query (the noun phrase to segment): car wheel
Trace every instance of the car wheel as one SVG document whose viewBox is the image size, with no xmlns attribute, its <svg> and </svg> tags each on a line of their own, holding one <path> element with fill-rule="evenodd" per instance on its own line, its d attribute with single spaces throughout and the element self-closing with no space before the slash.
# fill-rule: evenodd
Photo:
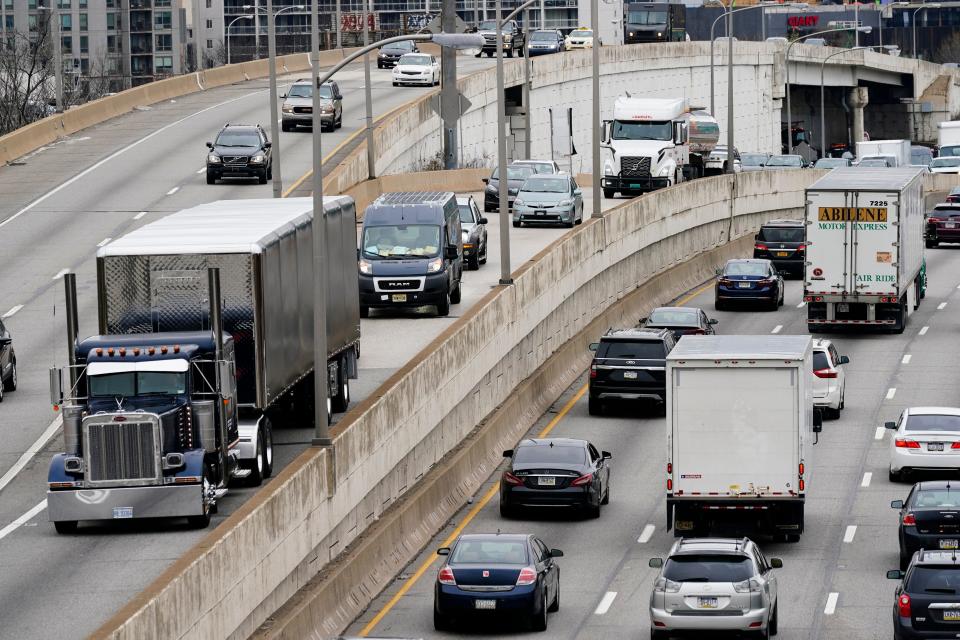
<svg viewBox="0 0 960 640">
<path fill-rule="evenodd" d="M 361 318 L 367 318 L 369 317 L 370 307 L 361 305 L 359 308 L 359 313 Z"/>
<path fill-rule="evenodd" d="M 533 631 L 542 632 L 547 630 L 548 624 L 548 606 L 546 600 L 546 591 L 544 587 L 540 611 L 535 611 L 531 621 L 531 627 Z"/>
<path fill-rule="evenodd" d="M 468 259 L 468 269 L 473 270 L 478 270 L 480 265 L 479 250 L 476 254 Z"/>
<path fill-rule="evenodd" d="M 210 173 L 211 172 L 207 172 L 206 177 L 206 181 L 208 185 L 212 185 L 216 183 L 216 179 L 215 175 Z"/>
<path fill-rule="evenodd" d="M 437 631 L 444 631 L 450 629 L 451 625 L 449 619 L 444 616 L 438 612 L 434 608 L 434 629 Z"/>
<path fill-rule="evenodd" d="M 293 127 L 292 128 L 291 124 L 286 121 L 282 121 L 281 124 L 281 130 L 284 132 L 290 132 Z"/>
<path fill-rule="evenodd" d="M 7 380 L 1 385 L 4 391 L 15 391 L 17 388 L 18 379 L 17 372 L 17 364 L 15 360 L 11 364 L 11 371 L 9 376 Z"/>
<path fill-rule="evenodd" d="M 593 519 L 597 519 L 600 517 L 601 509 L 601 502 L 598 498 L 598 501 L 596 505 L 587 504 L 587 514 L 588 518 Z"/>
<path fill-rule="evenodd" d="M 449 292 L 444 294 L 442 300 L 436 304 L 437 310 L 437 315 L 440 317 L 444 317 L 448 316 L 450 311 L 451 297 Z"/>
<path fill-rule="evenodd" d="M 784 287 L 781 287 L 779 299 L 778 303 L 778 307 L 783 306 L 785 301 L 785 294 L 783 288 Z"/>
<path fill-rule="evenodd" d="M 933 240 L 927 239 L 925 243 L 926 248 L 937 248 L 939 244 L 939 242 L 935 240 Z"/>
<path fill-rule="evenodd" d="M 483 248 L 482 256 L 479 260 L 480 264 L 486 264 L 487 260 L 488 250 L 487 243 L 488 242 L 484 241 Z"/>
<path fill-rule="evenodd" d="M 455 289 L 451 292 L 450 297 L 450 302 L 453 304 L 459 304 L 461 300 L 462 295 L 461 284 L 462 283 L 458 282 Z"/>
<path fill-rule="evenodd" d="M 499 506 L 499 510 L 501 517 L 505 519 L 509 519 L 513 517 L 514 513 L 513 508 L 506 504 L 501 500 Z"/>
<path fill-rule="evenodd" d="M 891 469 L 888 472 L 888 480 L 892 483 L 898 483 L 902 481 L 904 475 L 903 470 L 896 472 Z"/>
<path fill-rule="evenodd" d="M 267 180 L 272 180 L 272 162 L 268 167 L 266 176 Z"/>
<path fill-rule="evenodd" d="M 657 630 L 651 629 L 650 636 L 651 640 L 668 640 L 669 637 L 668 632 Z"/>
<path fill-rule="evenodd" d="M 572 220 L 568 222 L 564 222 L 563 225 L 566 228 L 573 228 L 575 224 L 575 220 Z"/>
<path fill-rule="evenodd" d="M 335 126 L 336 129 L 342 128 L 342 111 L 340 115 L 337 119 Z"/>
<path fill-rule="evenodd" d="M 603 194 L 604 198 L 609 199 L 610 199 L 614 198 L 616 193 L 615 190 L 611 189 L 603 189 Z"/>
<path fill-rule="evenodd" d="M 841 399 L 838 408 L 838 410 L 842 411 L 845 407 L 845 389 L 841 391 Z"/>
<path fill-rule="evenodd" d="M 602 401 L 598 398 L 590 396 L 588 400 L 588 414 L 594 416 L 598 416 L 603 414 L 603 408 Z"/>
<path fill-rule="evenodd" d="M 259 185 L 260 184 L 266 184 L 268 179 L 268 173 L 267 169 L 264 169 L 257 177 Z"/>
<path fill-rule="evenodd" d="M 560 594 L 559 575 L 558 578 L 557 588 L 553 602 L 550 606 L 548 610 L 550 612 L 555 612 L 559 610 L 560 606 Z"/>
<path fill-rule="evenodd" d="M 520 228 L 522 226 L 522 222 L 518 220 L 513 220 L 512 222 L 512 226 L 516 228 Z"/>
<path fill-rule="evenodd" d="M 768 624 L 769 631 L 769 635 L 773 636 L 778 634 L 778 604 L 775 603 L 773 613 Z"/>
<path fill-rule="evenodd" d="M 397 87 L 398 85 L 398 83 L 396 82 L 394 82 L 392 83 L 394 87 Z"/>
<path fill-rule="evenodd" d="M 54 524 L 55 529 L 58 534 L 70 534 L 75 533 L 78 527 L 78 521 L 55 521 Z"/>
<path fill-rule="evenodd" d="M 721 311 L 726 309 L 726 303 L 718 299 L 716 300 L 715 301 L 715 310 L 717 311 Z"/>
<path fill-rule="evenodd" d="M 603 498 L 600 504 L 605 505 L 609 504 L 610 497 L 610 493 L 609 484 L 605 484 L 604 489 L 605 489 Z"/>
</svg>

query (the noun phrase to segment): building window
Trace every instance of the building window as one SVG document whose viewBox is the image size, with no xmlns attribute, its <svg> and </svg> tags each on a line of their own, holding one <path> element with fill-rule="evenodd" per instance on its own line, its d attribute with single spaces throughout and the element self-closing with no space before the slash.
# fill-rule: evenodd
<svg viewBox="0 0 960 640">
<path fill-rule="evenodd" d="M 14 30 L 14 15 L 5 15 L 5 26 L 6 30 L 10 31 Z"/>
<path fill-rule="evenodd" d="M 72 36 L 63 36 L 61 39 L 61 52 L 64 54 L 72 54 L 73 50 L 72 43 Z"/>
<path fill-rule="evenodd" d="M 85 35 L 80 35 L 80 53 L 85 54 L 89 52 L 89 38 Z"/>
<path fill-rule="evenodd" d="M 29 32 L 33 33 L 37 32 L 38 24 L 38 20 L 37 15 L 33 14 L 28 16 L 28 28 Z"/>
<path fill-rule="evenodd" d="M 4 8 L 11 10 L 13 9 L 13 0 L 4 0 Z"/>
<path fill-rule="evenodd" d="M 212 29 L 213 27 L 213 22 L 211 19 L 207 19 L 209 20 L 206 20 L 206 28 L 208 29 Z"/>
<path fill-rule="evenodd" d="M 78 0 L 78 7 L 82 9 L 87 8 L 88 4 L 88 0 Z"/>
<path fill-rule="evenodd" d="M 88 31 L 88 13 L 79 13 L 79 27 L 81 31 Z"/>
<path fill-rule="evenodd" d="M 207 39 L 206 44 L 206 48 L 209 49 L 213 49 L 214 45 L 213 44 L 213 40 L 211 39 Z"/>
<path fill-rule="evenodd" d="M 35 10 L 37 7 L 37 0 L 28 0 L 28 9 L 31 10 Z"/>
<path fill-rule="evenodd" d="M 212 0 L 206 0 L 206 8 L 208 9 L 212 8 Z"/>
<path fill-rule="evenodd" d="M 172 12 L 168 11 L 158 11 L 154 13 L 154 29 L 172 29 Z"/>
<path fill-rule="evenodd" d="M 155 37 L 155 51 L 160 52 L 167 52 L 172 51 L 172 34 L 157 34 Z"/>
<path fill-rule="evenodd" d="M 80 64 L 80 72 L 83 74 L 89 74 L 89 59 L 84 57 L 79 60 Z"/>
<path fill-rule="evenodd" d="M 106 14 L 106 20 L 107 30 L 117 30 L 118 26 L 118 14 L 112 12 Z"/>
<path fill-rule="evenodd" d="M 172 56 L 159 56 L 155 58 L 155 73 L 172 73 Z"/>
<path fill-rule="evenodd" d="M 60 14 L 60 24 L 61 30 L 72 30 L 72 14 Z"/>
<path fill-rule="evenodd" d="M 61 9 L 70 9 L 71 7 L 71 0 L 58 0 L 58 8 Z"/>
<path fill-rule="evenodd" d="M 154 2 L 154 6 L 158 8 L 161 7 L 170 7 L 171 5 L 171 0 L 155 0 Z"/>
<path fill-rule="evenodd" d="M 116 54 L 121 53 L 120 47 L 118 45 L 118 40 L 117 36 L 113 35 L 107 35 L 107 49 L 108 53 Z"/>
</svg>

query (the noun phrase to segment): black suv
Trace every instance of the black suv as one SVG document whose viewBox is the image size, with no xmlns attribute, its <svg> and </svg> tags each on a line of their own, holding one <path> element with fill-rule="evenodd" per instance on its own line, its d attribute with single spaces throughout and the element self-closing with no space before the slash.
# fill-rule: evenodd
<svg viewBox="0 0 960 640">
<path fill-rule="evenodd" d="M 666 357 L 676 344 L 670 329 L 636 328 L 632 329 L 611 329 L 602 337 L 600 342 L 591 344 L 590 348 L 595 354 L 590 370 L 588 407 L 590 415 L 601 415 L 603 411 L 603 401 L 611 399 L 651 400 L 661 404 L 666 400 L 665 364 Z"/>
<path fill-rule="evenodd" d="M 0 402 L 2 402 L 4 397 L 4 392 L 17 390 L 17 372 L 16 355 L 12 343 L 12 337 L 6 328 L 2 320 L 0 320 Z"/>
<path fill-rule="evenodd" d="M 893 611 L 894 640 L 904 640 L 955 637 L 960 619 L 960 562 L 957 551 L 930 551 L 920 550 L 914 554 L 906 571 L 892 570 L 887 572 L 887 578 L 901 580 L 896 590 Z"/>
<path fill-rule="evenodd" d="M 238 125 L 226 124 L 217 135 L 215 142 L 206 142 L 209 151 L 206 166 L 206 174 L 207 184 L 214 184 L 219 179 L 231 177 L 257 178 L 260 184 L 265 184 L 272 176 L 272 164 L 271 143 L 261 125 Z"/>
<path fill-rule="evenodd" d="M 779 271 L 790 273 L 803 277 L 806 254 L 805 249 L 805 229 L 804 222 L 800 220 L 772 220 L 762 225 L 760 231 L 755 237 L 754 258 L 761 258 L 770 260 Z"/>
</svg>

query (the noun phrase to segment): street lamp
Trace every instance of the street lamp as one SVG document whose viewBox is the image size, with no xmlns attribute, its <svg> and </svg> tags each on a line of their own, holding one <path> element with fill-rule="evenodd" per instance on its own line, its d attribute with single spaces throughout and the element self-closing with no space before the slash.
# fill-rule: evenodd
<svg viewBox="0 0 960 640">
<path fill-rule="evenodd" d="M 911 22 L 912 30 L 912 45 L 913 57 L 917 59 L 916 28 L 916 16 L 918 12 L 928 8 L 941 8 L 941 3 L 928 3 L 930 4 L 925 4 L 913 11 Z"/>
<path fill-rule="evenodd" d="M 254 17 L 250 15 L 243 15 L 237 17 L 228 24 L 225 31 L 225 35 L 227 55 L 227 65 L 231 64 L 230 41 L 229 39 L 230 35 L 230 29 L 233 25 L 235 23 L 240 20 L 248 20 Z"/>
<path fill-rule="evenodd" d="M 800 36 L 789 44 L 786 50 L 785 56 L 786 78 L 787 118 L 787 128 L 788 154 L 792 154 L 793 150 L 792 136 L 792 132 L 791 128 L 792 124 L 789 57 L 791 48 L 796 44 L 807 38 L 831 33 L 855 30 L 861 33 L 871 33 L 872 27 L 868 26 L 858 27 L 841 27 L 824 30 Z"/>
<path fill-rule="evenodd" d="M 824 71 L 826 63 L 830 58 L 848 53 L 852 51 L 858 51 L 878 49 L 890 49 L 895 48 L 895 45 L 879 45 L 873 46 L 856 47 L 849 49 L 843 49 L 826 56 L 821 63 L 820 78 L 820 119 L 821 157 L 826 157 L 825 127 L 825 90 Z M 789 131 L 789 121 L 788 123 L 788 138 L 792 139 L 792 135 Z"/>
<path fill-rule="evenodd" d="M 329 436 L 327 403 L 328 397 L 326 369 L 327 357 L 326 322 L 326 245 L 323 198 L 323 167 L 319 88 L 341 69 L 358 58 L 380 47 L 400 41 L 432 42 L 440 46 L 458 49 L 481 49 L 484 42 L 483 36 L 478 34 L 415 34 L 398 36 L 384 39 L 365 46 L 352 53 L 323 74 L 319 75 L 319 45 L 318 0 L 313 0 L 311 7 L 312 22 L 311 77 L 314 81 L 313 92 L 313 136 L 313 223 L 314 309 L 313 313 L 314 345 L 315 432 L 312 446 L 329 446 L 332 442 Z"/>
<path fill-rule="evenodd" d="M 64 107 L 63 69 L 61 31 L 60 33 L 60 12 L 52 7 L 41 6 L 36 9 L 39 11 L 49 11 L 48 25 L 53 25 L 53 27 L 48 26 L 48 30 L 53 41 L 54 53 L 55 89 L 56 109 L 58 113 L 63 113 Z"/>
</svg>

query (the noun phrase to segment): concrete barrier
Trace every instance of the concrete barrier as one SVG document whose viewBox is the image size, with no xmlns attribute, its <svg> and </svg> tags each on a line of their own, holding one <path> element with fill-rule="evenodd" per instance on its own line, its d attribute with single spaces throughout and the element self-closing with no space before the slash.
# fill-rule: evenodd
<svg viewBox="0 0 960 640">
<path fill-rule="evenodd" d="M 489 415 L 514 395 L 514 390 L 600 315 L 645 283 L 735 239 L 749 236 L 765 218 L 794 214 L 803 201 L 803 187 L 821 172 L 758 172 L 733 179 L 725 176 L 697 181 L 632 200 L 569 233 L 516 272 L 514 286 L 496 288 L 348 414 L 333 430 L 334 449 L 305 451 L 276 478 L 95 633 L 96 638 L 205 638 L 246 637 L 324 569 L 346 548 L 471 433 L 477 417 Z M 310 616 L 322 620 L 320 635 L 337 633 L 383 584 L 363 582 L 339 591 L 336 607 Z M 408 535 L 428 536 L 442 525 L 466 487 L 447 496 L 432 514 L 406 524 Z M 679 278 L 660 278 L 665 294 L 670 286 L 691 286 L 710 272 L 707 264 Z M 393 562 L 400 563 L 412 549 L 397 548 Z M 552 394 L 544 389 L 541 404 L 529 407 L 534 415 Z M 483 471 L 477 469 L 464 487 L 482 480 Z M 375 577 L 382 582 L 388 574 L 386 570 Z"/>
</svg>

